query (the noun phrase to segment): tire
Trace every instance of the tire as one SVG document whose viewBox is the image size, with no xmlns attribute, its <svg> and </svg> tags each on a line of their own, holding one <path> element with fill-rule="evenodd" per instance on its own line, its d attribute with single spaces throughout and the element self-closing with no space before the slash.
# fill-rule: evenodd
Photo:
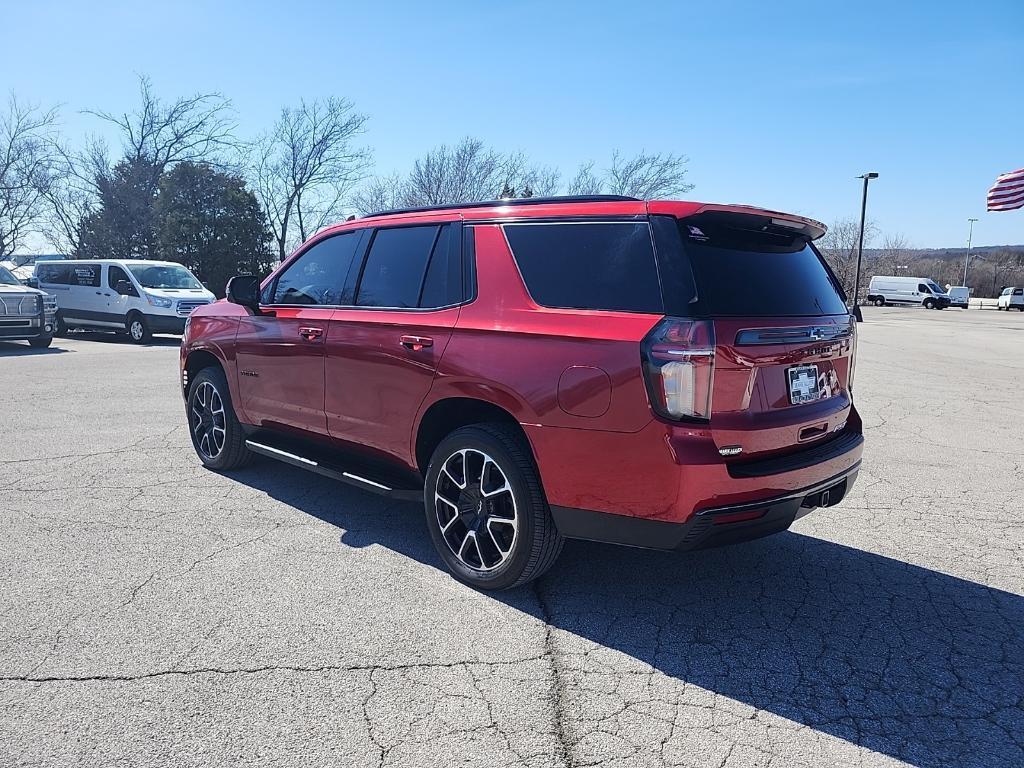
<svg viewBox="0 0 1024 768">
<path fill-rule="evenodd" d="M 52 336 L 46 336 L 44 337 L 38 337 L 29 340 L 29 343 L 32 348 L 43 349 L 50 347 L 52 342 Z"/>
<path fill-rule="evenodd" d="M 924 300 L 923 305 L 926 309 L 934 309 L 936 305 L 934 301 L 935 300 L 929 299 Z"/>
<path fill-rule="evenodd" d="M 885 305 L 885 301 L 884 297 L 879 297 L 873 300 L 873 302 L 875 307 L 881 307 Z"/>
<path fill-rule="evenodd" d="M 130 339 L 133 343 L 140 344 L 148 343 L 151 339 L 151 333 L 147 322 L 142 314 L 134 312 L 129 314 L 126 320 L 125 329 Z"/>
<path fill-rule="evenodd" d="M 63 318 L 62 314 L 58 311 L 55 317 L 55 326 L 54 335 L 61 337 L 67 337 L 69 330 Z"/>
<path fill-rule="evenodd" d="M 511 589 L 538 578 L 550 568 L 560 554 L 564 541 L 554 524 L 529 447 L 514 428 L 498 423 L 484 423 L 461 428 L 448 435 L 436 448 L 427 468 L 424 497 L 427 526 L 436 549 L 454 577 L 475 588 L 489 590 Z"/>
<path fill-rule="evenodd" d="M 199 372 L 190 384 L 186 410 L 190 437 L 196 453 L 203 465 L 212 470 L 221 471 L 239 468 L 249 463 L 254 456 L 245 445 L 245 433 L 234 412 L 226 379 L 220 367 L 207 367 Z"/>
</svg>

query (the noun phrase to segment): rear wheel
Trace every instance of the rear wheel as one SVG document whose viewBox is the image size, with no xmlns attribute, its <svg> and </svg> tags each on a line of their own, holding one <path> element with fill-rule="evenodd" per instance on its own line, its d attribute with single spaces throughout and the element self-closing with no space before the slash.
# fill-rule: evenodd
<svg viewBox="0 0 1024 768">
<path fill-rule="evenodd" d="M 503 424 L 488 423 L 461 428 L 448 435 L 435 450 L 428 466 L 424 494 L 427 524 L 434 544 L 445 564 L 456 578 L 476 588 L 497 590 L 517 587 L 539 577 L 551 567 L 565 542 L 554 525 L 529 448 L 514 429 Z"/>
<path fill-rule="evenodd" d="M 136 313 L 130 313 L 126 321 L 126 331 L 132 342 L 140 344 L 150 341 L 151 337 L 150 330 L 143 315 Z"/>
<path fill-rule="evenodd" d="M 205 467 L 216 470 L 228 470 L 241 467 L 251 461 L 252 453 L 246 448 L 244 431 L 234 412 L 226 379 L 222 371 L 215 367 L 208 367 L 199 372 L 190 386 L 187 402 L 187 412 L 190 435 L 195 450 Z"/>
</svg>

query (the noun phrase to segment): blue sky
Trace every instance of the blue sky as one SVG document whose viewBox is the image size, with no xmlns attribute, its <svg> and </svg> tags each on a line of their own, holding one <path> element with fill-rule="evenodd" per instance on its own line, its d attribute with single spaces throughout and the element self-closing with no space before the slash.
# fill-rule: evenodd
<svg viewBox="0 0 1024 768">
<path fill-rule="evenodd" d="M 872 169 L 882 176 L 872 184 L 869 214 L 884 232 L 901 232 L 916 247 L 965 246 L 968 216 L 976 216 L 975 244 L 1024 244 L 1024 212 L 984 213 L 985 192 L 999 172 L 1024 167 L 1024 2 L 749 2 L 558 3 L 554 2 L 441 3 L 247 2 L 7 2 L 2 14 L 8 31 L 0 57 L 0 88 L 32 102 L 63 105 L 64 129 L 73 138 L 100 128 L 82 109 L 122 110 L 134 106 L 141 72 L 165 98 L 217 89 L 232 99 L 243 135 L 254 135 L 272 123 L 281 105 L 328 94 L 347 97 L 371 118 L 365 138 L 381 172 L 407 168 L 416 156 L 437 144 L 475 135 L 501 150 L 522 150 L 538 162 L 560 166 L 568 176 L 588 158 L 606 165 L 613 150 L 677 152 L 690 156 L 691 199 L 754 204 L 801 213 L 827 222 L 859 214 L 859 174 Z"/>
</svg>

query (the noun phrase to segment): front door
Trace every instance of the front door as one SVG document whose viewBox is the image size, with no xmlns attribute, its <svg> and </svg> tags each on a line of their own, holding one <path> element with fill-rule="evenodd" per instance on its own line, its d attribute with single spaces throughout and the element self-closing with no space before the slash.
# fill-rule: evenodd
<svg viewBox="0 0 1024 768">
<path fill-rule="evenodd" d="M 139 294 L 128 274 L 124 269 L 116 265 L 108 265 L 104 290 L 109 318 L 112 322 L 125 322 L 130 307 L 137 303 L 133 300 L 138 298 Z M 117 291 L 118 283 L 127 282 L 126 293 L 122 294 Z"/>
<path fill-rule="evenodd" d="M 265 290 L 260 314 L 243 317 L 240 321 L 236 342 L 236 369 L 241 408 L 249 422 L 267 427 L 327 434 L 324 406 L 324 349 L 333 309 L 343 303 L 342 291 L 361 238 L 361 232 L 351 232 L 316 240 L 306 246 L 275 278 Z"/>
<path fill-rule="evenodd" d="M 454 329 L 464 297 L 460 226 L 456 223 L 380 228 L 374 233 L 355 291 L 355 306 L 336 310 L 327 339 L 325 408 L 330 436 L 409 460 L 412 426 L 416 413 L 430 389 L 438 363 Z"/>
</svg>

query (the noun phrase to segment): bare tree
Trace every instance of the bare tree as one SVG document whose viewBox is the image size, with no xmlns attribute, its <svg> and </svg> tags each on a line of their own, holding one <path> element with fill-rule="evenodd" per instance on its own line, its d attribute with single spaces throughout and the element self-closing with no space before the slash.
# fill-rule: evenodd
<svg viewBox="0 0 1024 768">
<path fill-rule="evenodd" d="M 567 194 L 572 195 L 591 195 L 603 193 L 604 187 L 604 182 L 594 172 L 594 162 L 590 161 L 579 166 L 576 174 L 570 182 L 567 189 Z"/>
<path fill-rule="evenodd" d="M 643 152 L 630 158 L 624 157 L 617 150 L 613 153 L 611 166 L 599 174 L 594 171 L 595 162 L 589 161 L 581 165 L 568 187 L 568 195 L 616 194 L 636 197 L 642 199 L 665 199 L 690 191 L 694 186 L 686 181 L 686 164 L 688 160 L 685 156 L 672 154 L 649 154 Z"/>
<path fill-rule="evenodd" d="M 22 105 L 12 94 L 5 113 L 0 114 L 0 257 L 8 256 L 21 246 L 30 233 L 38 231 L 45 208 L 45 195 L 51 178 L 53 162 L 52 139 L 57 111 Z"/>
<path fill-rule="evenodd" d="M 988 253 L 979 258 L 984 261 L 991 276 L 990 297 L 998 296 L 1002 289 L 1014 282 L 1011 278 L 1024 277 L 1024 258 L 1018 253 L 1000 250 L 992 253 Z M 1024 278 L 1019 281 L 1024 283 Z"/>
<path fill-rule="evenodd" d="M 355 138 L 364 131 L 367 117 L 354 111 L 352 102 L 332 97 L 323 101 L 303 102 L 296 108 L 284 108 L 274 128 L 256 142 L 252 172 L 255 190 L 268 216 L 279 257 L 282 261 L 293 246 L 306 239 L 330 221 L 339 218 L 353 186 L 363 179 L 370 162 L 369 151 L 354 145 Z"/>
<path fill-rule="evenodd" d="M 612 167 L 607 171 L 605 183 L 610 193 L 631 196 L 646 200 L 668 198 L 691 190 L 694 186 L 686 181 L 686 164 L 688 160 L 685 156 L 672 154 L 648 154 L 643 152 L 631 158 L 623 158 L 617 150 L 613 154 Z"/>
<path fill-rule="evenodd" d="M 436 205 L 498 199 L 502 197 L 525 197 L 550 195 L 557 191 L 560 184 L 560 176 L 557 169 L 533 165 L 523 153 L 506 154 L 488 147 L 479 139 L 467 137 L 454 146 L 442 145 L 416 160 L 405 186 L 406 204 L 414 206 Z"/>
<path fill-rule="evenodd" d="M 370 179 L 352 194 L 352 205 L 363 215 L 383 211 L 396 209 L 410 206 L 408 201 L 409 197 L 406 179 L 396 172 L 387 176 L 378 176 Z"/>
<path fill-rule="evenodd" d="M 873 260 L 873 268 L 877 274 L 892 275 L 898 275 L 900 269 L 908 267 L 912 249 L 905 237 L 900 233 L 885 235 L 880 251 Z"/>
<path fill-rule="evenodd" d="M 842 219 L 832 223 L 825 235 L 817 241 L 817 245 L 840 281 L 850 300 L 854 300 L 855 294 L 854 285 L 856 281 L 856 271 L 859 235 L 859 221 L 852 219 Z M 873 240 L 877 233 L 877 228 L 873 222 L 867 222 L 865 226 L 864 241 L 865 247 Z M 861 288 L 865 287 L 869 279 L 868 270 L 862 269 L 861 280 Z"/>
<path fill-rule="evenodd" d="M 93 137 L 87 140 L 83 149 L 77 152 L 62 142 L 53 142 L 54 165 L 45 197 L 48 204 L 43 223 L 43 234 L 62 253 L 79 253 L 81 246 L 84 220 L 96 209 L 99 197 L 99 181 L 109 172 L 110 164 L 107 147 L 101 139 Z"/>
<path fill-rule="evenodd" d="M 140 105 L 136 111 L 116 114 L 104 111 L 88 111 L 94 115 L 118 128 L 121 135 L 126 161 L 136 164 L 146 163 L 153 168 L 153 190 L 157 186 L 160 175 L 172 165 L 183 161 L 212 162 L 221 154 L 234 151 L 238 145 L 232 133 L 236 127 L 229 100 L 216 92 L 196 94 L 165 103 L 153 93 L 150 80 L 144 76 L 140 78 Z"/>
</svg>

